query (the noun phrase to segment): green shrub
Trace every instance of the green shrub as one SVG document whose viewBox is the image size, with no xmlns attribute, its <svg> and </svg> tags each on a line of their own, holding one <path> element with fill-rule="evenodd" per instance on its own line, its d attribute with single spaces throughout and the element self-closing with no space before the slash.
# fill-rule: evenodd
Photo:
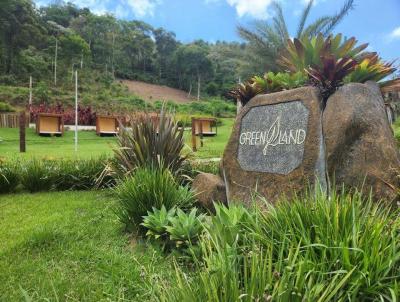
<svg viewBox="0 0 400 302">
<path fill-rule="evenodd" d="M 35 97 L 42 102 L 46 102 L 50 101 L 50 96 L 51 92 L 48 86 L 45 82 L 39 82 L 34 90 Z"/>
<path fill-rule="evenodd" d="M 14 112 L 17 110 L 9 104 L 4 102 L 0 102 L 0 112 Z"/>
<path fill-rule="evenodd" d="M 160 287 L 160 299 L 166 301 L 336 301 L 395 301 L 400 295 L 399 277 L 400 273 L 400 231 L 399 211 L 391 208 L 387 205 L 374 203 L 371 199 L 362 198 L 361 194 L 324 196 L 318 195 L 278 203 L 275 207 L 266 203 L 262 208 L 248 212 L 238 209 L 224 209 L 213 220 L 199 242 L 202 258 L 196 261 L 196 271 L 192 274 L 183 273 L 179 268 L 174 288 Z"/>
<path fill-rule="evenodd" d="M 174 177 L 168 169 L 162 169 L 143 167 L 135 170 L 134 174 L 126 178 L 126 180 L 120 182 L 114 190 L 118 203 L 116 213 L 120 220 L 125 226 L 127 230 L 131 231 L 137 229 L 142 222 L 145 215 L 154 208 L 161 209 L 162 206 L 169 210 L 175 207 L 182 208 L 190 208 L 195 201 L 193 193 L 185 187 L 181 186 L 175 181 Z"/>
<path fill-rule="evenodd" d="M 30 160 L 22 162 L 21 165 L 21 183 L 25 189 L 32 193 L 42 191 L 48 191 L 54 188 L 56 175 L 57 175 L 54 161 L 44 160 L 40 160 L 35 158 Z"/>
<path fill-rule="evenodd" d="M 89 190 L 95 187 L 104 187 L 111 183 L 110 179 L 106 177 L 102 178 L 102 182 L 97 182 L 104 168 L 106 159 L 102 158 L 97 159 L 77 160 L 63 160 L 53 163 L 55 175 L 54 179 L 55 181 L 54 185 L 55 189 L 60 191 L 67 190 Z"/>
<path fill-rule="evenodd" d="M 17 166 L 13 163 L 6 162 L 4 163 L 0 163 L 0 194 L 9 193 L 14 191 L 18 185 L 19 183 L 19 174 L 17 168 Z"/>
<path fill-rule="evenodd" d="M 197 216 L 197 209 L 193 208 L 190 213 L 186 213 L 180 209 L 177 210 L 176 215 L 170 218 L 170 225 L 167 225 L 166 228 L 171 240 L 175 241 L 177 247 L 184 245 L 189 246 L 196 242 L 204 228 L 202 223 L 205 217 L 203 214 Z"/>
<path fill-rule="evenodd" d="M 251 227 L 252 219 L 251 215 L 248 210 L 244 207 L 240 205 L 231 205 L 228 207 L 224 205 L 215 203 L 214 205 L 215 209 L 215 215 L 211 217 L 211 222 L 209 226 L 210 235 L 212 236 L 213 240 L 218 241 L 221 246 L 233 246 L 235 242 L 241 240 L 247 230 Z"/>
<path fill-rule="evenodd" d="M 146 236 L 153 239 L 160 239 L 165 240 L 167 236 L 167 227 L 170 223 L 170 219 L 175 215 L 177 209 L 173 208 L 168 211 L 163 204 L 160 210 L 153 207 L 151 211 L 147 212 L 147 216 L 143 216 L 143 223 L 140 224 L 147 229 Z"/>
<path fill-rule="evenodd" d="M 9 85 L 16 85 L 19 83 L 14 75 L 8 75 L 2 74 L 4 75 L 0 75 L 0 84 Z"/>
<path fill-rule="evenodd" d="M 209 173 L 219 175 L 220 169 L 220 161 L 188 161 L 185 166 L 186 174 L 191 177 L 193 178 L 198 174 L 201 172 L 205 173 Z"/>
<path fill-rule="evenodd" d="M 180 260 L 185 260 L 193 262 L 193 259 L 198 259 L 201 255 L 201 250 L 198 244 L 199 239 L 204 230 L 206 216 L 203 214 L 198 215 L 195 207 L 188 213 L 178 209 L 176 215 L 170 218 L 170 224 L 165 227 L 169 235 L 170 245 L 176 248 L 172 251 L 177 255 Z"/>
</svg>

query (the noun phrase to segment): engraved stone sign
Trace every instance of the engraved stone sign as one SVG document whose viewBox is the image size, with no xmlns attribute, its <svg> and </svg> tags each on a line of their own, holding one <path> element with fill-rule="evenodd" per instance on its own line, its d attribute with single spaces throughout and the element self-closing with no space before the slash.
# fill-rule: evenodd
<svg viewBox="0 0 400 302">
<path fill-rule="evenodd" d="M 301 100 L 291 102 L 269 105 L 258 106 L 250 109 L 242 119 L 239 138 L 238 159 L 239 163 L 243 170 L 249 171 L 275 173 L 286 175 L 299 166 L 303 162 L 304 148 L 304 144 L 306 139 L 309 111 L 303 104 Z"/>
<path fill-rule="evenodd" d="M 255 192 L 269 201 L 274 202 L 284 195 L 288 197 L 305 189 L 309 185 L 325 181 L 325 160 L 321 116 L 321 99 L 319 91 L 309 86 L 288 91 L 256 96 L 245 106 L 237 117 L 230 139 L 225 149 L 222 161 L 222 172 L 225 182 L 228 201 L 250 202 Z"/>
</svg>

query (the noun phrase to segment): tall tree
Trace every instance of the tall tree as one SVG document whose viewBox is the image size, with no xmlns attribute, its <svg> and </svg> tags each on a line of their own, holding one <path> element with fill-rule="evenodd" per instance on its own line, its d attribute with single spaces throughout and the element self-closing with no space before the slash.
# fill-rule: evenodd
<svg viewBox="0 0 400 302">
<path fill-rule="evenodd" d="M 0 7 L 0 37 L 2 52 L 2 59 L 4 63 L 4 72 L 7 74 L 14 72 L 15 60 L 22 49 L 26 49 L 30 45 L 39 46 L 47 39 L 43 37 L 45 30 L 31 1 L 27 0 L 2 0 Z"/>
<path fill-rule="evenodd" d="M 195 79 L 197 82 L 197 100 L 200 100 L 201 88 L 201 84 L 205 77 L 212 74 L 212 63 L 208 56 L 207 48 L 204 42 L 197 42 L 187 45 L 183 45 L 178 48 L 175 54 L 177 58 L 177 63 L 181 66 L 185 76 L 189 83 L 189 95 L 192 89 L 193 80 Z"/>
<path fill-rule="evenodd" d="M 172 55 L 177 48 L 178 45 L 175 34 L 172 32 L 167 31 L 162 28 L 159 28 L 153 31 L 156 45 L 157 52 L 158 76 L 160 80 L 164 76 L 163 73 L 166 72 L 167 66 L 170 59 Z"/>
<path fill-rule="evenodd" d="M 284 17 L 282 6 L 277 2 L 273 2 L 273 8 L 275 13 L 271 22 L 256 21 L 251 27 L 238 26 L 237 30 L 239 35 L 247 42 L 248 47 L 247 58 L 243 59 L 247 62 L 254 73 L 262 73 L 268 70 L 277 71 L 279 68 L 276 62 L 277 55 L 282 48 L 286 45 L 286 41 L 290 38 L 289 31 L 287 27 L 287 23 Z M 353 7 L 354 0 L 347 0 L 339 11 L 335 14 L 331 16 L 321 16 L 316 20 L 307 25 L 307 21 L 313 6 L 315 0 L 309 0 L 302 13 L 295 35 L 296 38 L 309 37 L 313 36 L 320 32 L 328 36 L 336 26 L 340 23 Z"/>
</svg>

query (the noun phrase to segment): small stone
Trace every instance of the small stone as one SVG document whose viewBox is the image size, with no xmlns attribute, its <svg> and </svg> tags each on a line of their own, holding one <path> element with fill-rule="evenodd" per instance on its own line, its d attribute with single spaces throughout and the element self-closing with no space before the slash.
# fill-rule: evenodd
<svg viewBox="0 0 400 302">
<path fill-rule="evenodd" d="M 209 210 L 214 210 L 213 202 L 220 202 L 226 204 L 226 192 L 225 185 L 223 180 L 220 176 L 208 173 L 199 173 L 194 179 L 192 185 L 192 190 L 194 190 L 199 203 L 205 208 Z"/>
</svg>

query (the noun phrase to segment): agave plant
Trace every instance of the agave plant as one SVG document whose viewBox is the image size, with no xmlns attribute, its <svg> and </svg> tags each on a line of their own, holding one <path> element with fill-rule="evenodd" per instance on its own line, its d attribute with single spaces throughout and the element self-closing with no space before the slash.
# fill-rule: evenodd
<svg viewBox="0 0 400 302">
<path fill-rule="evenodd" d="M 153 207 L 151 212 L 149 211 L 147 212 L 147 216 L 143 216 L 143 223 L 140 224 L 147 229 L 146 236 L 152 238 L 157 239 L 165 237 L 167 233 L 166 229 L 170 222 L 170 220 L 175 214 L 176 209 L 174 208 L 167 210 L 164 204 L 159 210 Z"/>
<path fill-rule="evenodd" d="M 204 228 L 202 223 L 205 218 L 204 214 L 197 215 L 197 209 L 193 208 L 188 214 L 184 212 L 180 209 L 178 209 L 175 217 L 170 218 L 170 225 L 165 228 L 170 235 L 170 239 L 175 241 L 177 248 L 183 245 L 188 246 L 196 242 Z"/>
</svg>

